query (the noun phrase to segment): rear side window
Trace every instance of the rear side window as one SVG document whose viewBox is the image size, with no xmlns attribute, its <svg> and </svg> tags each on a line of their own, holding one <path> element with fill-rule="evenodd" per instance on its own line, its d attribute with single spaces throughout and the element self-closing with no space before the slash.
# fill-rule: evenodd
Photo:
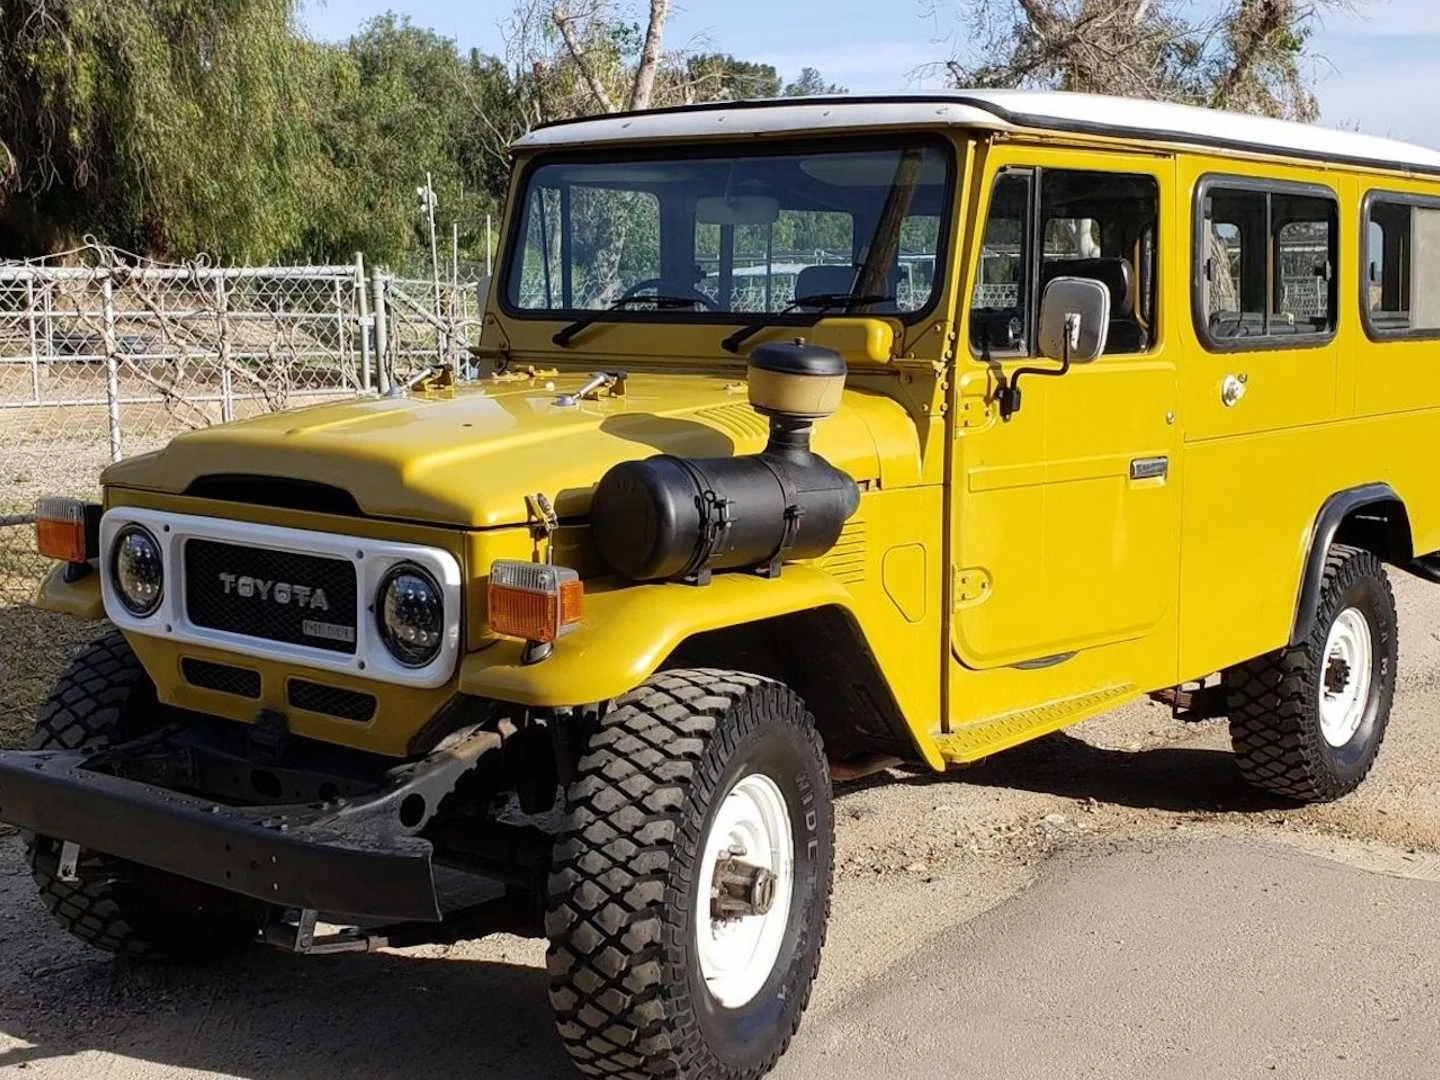
<svg viewBox="0 0 1440 1080">
<path fill-rule="evenodd" d="M 1332 335 L 1336 325 L 1336 267 L 1338 263 L 1338 203 L 1332 194 L 1320 190 L 1220 182 L 1206 185 L 1202 190 L 1196 240 L 1198 292 L 1196 297 L 1198 329 L 1203 340 L 1213 348 L 1242 348 L 1251 343 L 1274 347 L 1315 343 Z"/>
<path fill-rule="evenodd" d="M 1366 203 L 1363 305 L 1367 330 L 1372 337 L 1440 337 L 1440 202 L 1396 195 L 1373 195 Z"/>
</svg>

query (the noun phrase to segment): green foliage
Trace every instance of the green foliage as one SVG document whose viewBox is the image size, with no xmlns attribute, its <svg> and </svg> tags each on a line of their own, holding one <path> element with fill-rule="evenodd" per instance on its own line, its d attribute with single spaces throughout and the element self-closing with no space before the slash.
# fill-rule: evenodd
<svg viewBox="0 0 1440 1080">
<path fill-rule="evenodd" d="M 226 262 L 347 261 L 359 250 L 371 261 L 414 271 L 429 265 L 429 238 L 417 189 L 432 173 L 442 254 L 448 256 L 451 223 L 458 224 L 462 258 L 484 261 L 487 214 L 496 219 L 509 171 L 504 147 L 532 123 L 597 110 L 595 94 L 550 27 L 544 41 L 557 51 L 545 62 L 505 64 L 392 14 L 377 17 L 342 45 L 308 41 L 295 24 L 297 0 L 0 0 L 0 258 L 27 257 L 74 247 L 86 235 L 147 255 L 173 257 L 205 252 Z M 837 92 L 811 68 L 787 85 L 773 68 L 718 53 L 666 61 L 657 80 L 657 103 Z M 575 29 L 588 69 L 620 104 L 645 37 L 642 27 L 608 16 Z M 638 253 L 641 229 L 627 248 Z"/>
<path fill-rule="evenodd" d="M 297 181 L 312 169 L 315 142 L 303 96 L 305 49 L 293 30 L 291 0 L 68 0 L 2 0 L 0 14 L 0 158 L 9 166 L 0 200 L 0 245 L 23 252 L 48 249 L 94 231 L 116 242 L 150 250 L 216 250 L 238 258 L 258 258 L 285 246 L 297 233 L 303 212 Z"/>
</svg>

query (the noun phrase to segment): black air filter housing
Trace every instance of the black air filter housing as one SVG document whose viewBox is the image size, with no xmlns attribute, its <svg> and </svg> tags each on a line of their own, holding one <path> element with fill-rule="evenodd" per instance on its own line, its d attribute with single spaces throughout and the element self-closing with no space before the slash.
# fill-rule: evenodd
<svg viewBox="0 0 1440 1080">
<path fill-rule="evenodd" d="M 809 449 L 811 422 L 836 410 L 843 390 L 846 366 L 840 354 L 799 342 L 758 346 L 751 357 L 751 405 L 772 418 L 769 444 L 761 454 L 726 458 L 684 459 L 668 455 L 619 464 L 607 472 L 596 489 L 591 512 L 592 534 L 603 557 L 618 573 L 634 581 L 686 580 L 703 584 L 715 570 L 752 568 L 775 575 L 784 561 L 819 557 L 833 546 L 844 523 L 858 509 L 859 493 L 855 481 Z"/>
</svg>

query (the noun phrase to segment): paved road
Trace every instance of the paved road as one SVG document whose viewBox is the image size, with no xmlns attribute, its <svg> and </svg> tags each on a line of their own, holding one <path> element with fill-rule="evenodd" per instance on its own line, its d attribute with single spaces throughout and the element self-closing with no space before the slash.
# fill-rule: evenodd
<svg viewBox="0 0 1440 1080">
<path fill-rule="evenodd" d="M 799 1041 L 776 1074 L 777 1079 L 822 1076 L 835 1080 L 890 1077 L 1003 1080 L 1130 1078 L 1205 1080 L 1246 1078 L 1434 1080 L 1440 1070 L 1440 884 L 1356 869 L 1260 840 L 1213 840 L 1068 860 L 1025 894 L 949 933 L 834 1011 Z"/>
<path fill-rule="evenodd" d="M 1358 794 L 1331 806 L 1296 810 L 1258 796 L 1239 780 L 1223 724 L 1177 725 L 1161 707 L 1142 703 L 950 776 L 897 772 L 839 792 L 835 916 L 810 1015 L 777 1077 L 1171 1080 L 1242 1080 L 1247 1077 L 1434 1079 L 1440 1068 L 1440 589 L 1398 579 L 1403 661 L 1393 724 L 1377 770 Z M 570 1078 L 551 1032 L 540 943 L 509 938 L 359 957 L 301 960 L 266 951 L 198 972 L 114 963 L 59 934 L 37 903 L 14 837 L 0 836 L 0 1072 L 45 1078 L 310 1080 L 319 1077 Z"/>
</svg>

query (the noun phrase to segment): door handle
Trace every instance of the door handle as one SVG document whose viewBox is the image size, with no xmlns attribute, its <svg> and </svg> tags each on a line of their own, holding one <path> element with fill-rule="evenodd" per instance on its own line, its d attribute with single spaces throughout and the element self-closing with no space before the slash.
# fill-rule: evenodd
<svg viewBox="0 0 1440 1080">
<path fill-rule="evenodd" d="M 1242 372 L 1238 374 L 1227 374 L 1222 382 L 1221 391 L 1221 400 L 1224 406 L 1228 408 L 1233 407 L 1244 397 L 1248 386 L 1248 375 Z"/>
</svg>

